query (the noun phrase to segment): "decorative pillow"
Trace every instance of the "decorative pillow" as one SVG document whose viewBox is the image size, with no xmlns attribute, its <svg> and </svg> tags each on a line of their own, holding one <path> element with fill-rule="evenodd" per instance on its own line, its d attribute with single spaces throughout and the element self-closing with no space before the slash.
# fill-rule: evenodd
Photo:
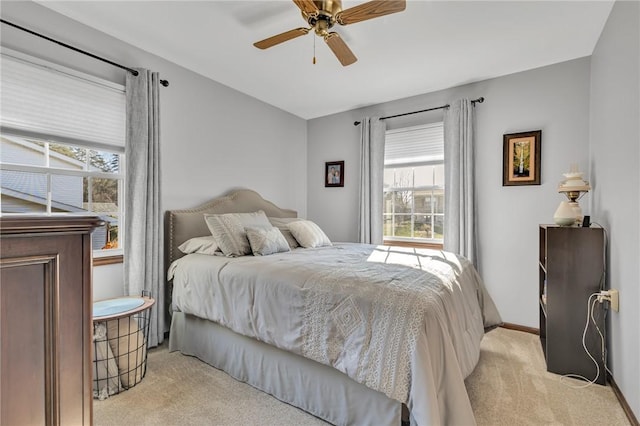
<svg viewBox="0 0 640 426">
<path fill-rule="evenodd" d="M 300 220 L 289 223 L 288 227 L 292 234 L 300 245 L 305 248 L 310 248 L 326 246 L 330 246 L 332 245 L 329 239 L 319 226 L 313 222 L 308 220 Z"/>
<path fill-rule="evenodd" d="M 290 248 L 296 248 L 300 246 L 289 230 L 288 225 L 290 222 L 303 220 L 299 218 L 282 218 L 268 217 L 271 224 L 279 229 L 289 244 Z"/>
<path fill-rule="evenodd" d="M 283 252 L 289 252 L 290 248 L 288 242 L 278 228 L 274 227 L 268 228 L 270 229 L 259 227 L 247 227 L 245 229 L 250 245 L 252 251 L 254 255 L 268 255 Z"/>
<path fill-rule="evenodd" d="M 185 254 L 196 253 L 209 255 L 222 254 L 222 253 L 214 237 L 212 236 L 204 236 L 202 237 L 195 237 L 188 240 L 181 244 L 178 248 L 181 252 Z"/>
<path fill-rule="evenodd" d="M 245 232 L 245 227 L 261 227 L 268 228 L 272 227 L 263 210 L 251 213 L 204 214 L 206 223 L 211 233 L 219 247 L 225 256 L 241 256 L 251 253 L 251 248 Z"/>
</svg>

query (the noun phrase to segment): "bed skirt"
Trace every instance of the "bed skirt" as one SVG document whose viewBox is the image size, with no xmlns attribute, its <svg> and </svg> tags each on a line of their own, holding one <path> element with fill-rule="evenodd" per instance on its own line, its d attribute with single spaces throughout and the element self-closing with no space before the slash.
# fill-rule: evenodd
<svg viewBox="0 0 640 426">
<path fill-rule="evenodd" d="M 224 371 L 233 377 L 273 396 L 280 400 L 299 408 L 335 425 L 387 425 L 400 426 L 401 420 L 402 404 L 377 391 L 368 388 L 335 369 L 236 333 L 211 321 L 179 312 L 173 312 L 169 342 L 169 350 L 196 357 L 210 365 Z"/>
</svg>

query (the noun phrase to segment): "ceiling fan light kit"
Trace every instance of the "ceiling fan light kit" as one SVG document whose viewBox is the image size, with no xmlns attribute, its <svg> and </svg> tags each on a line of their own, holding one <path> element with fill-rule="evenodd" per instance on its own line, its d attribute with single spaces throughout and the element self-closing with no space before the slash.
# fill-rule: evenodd
<svg viewBox="0 0 640 426">
<path fill-rule="evenodd" d="M 312 30 L 324 40 L 343 66 L 347 66 L 357 61 L 356 57 L 337 32 L 329 31 L 336 23 L 343 26 L 403 11 L 406 7 L 406 1 L 384 0 L 374 0 L 343 10 L 341 0 L 293 0 L 300 10 L 303 17 L 311 27 L 293 29 L 254 43 L 255 48 L 266 49 L 303 35 L 307 34 Z"/>
</svg>

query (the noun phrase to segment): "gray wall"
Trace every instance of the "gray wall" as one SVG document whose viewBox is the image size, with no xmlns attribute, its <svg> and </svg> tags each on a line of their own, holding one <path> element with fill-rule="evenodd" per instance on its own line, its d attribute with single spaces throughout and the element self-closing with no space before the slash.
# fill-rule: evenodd
<svg viewBox="0 0 640 426">
<path fill-rule="evenodd" d="M 477 121 L 476 155 L 479 232 L 480 272 L 505 321 L 538 328 L 538 223 L 552 223 L 555 210 L 564 197 L 557 193 L 557 185 L 572 163 L 577 163 L 585 173 L 588 167 L 590 58 L 584 58 L 485 81 L 311 120 L 308 125 L 308 217 L 319 224 L 334 241 L 357 241 L 359 146 L 360 128 L 352 124 L 364 116 L 385 116 L 439 106 L 461 97 L 474 99 L 484 95 L 486 102 L 476 105 Z M 542 129 L 542 182 L 540 186 L 502 187 L 503 134 Z M 324 188 L 322 181 L 324 161 L 345 160 L 345 188 Z M 442 120 L 442 110 L 387 120 L 388 129 Z M 588 195 L 580 203 L 588 215 Z"/>
<path fill-rule="evenodd" d="M 591 116 L 590 137 L 593 192 L 592 197 L 593 215 L 608 231 L 608 287 L 618 289 L 620 293 L 620 312 L 610 312 L 609 347 L 609 360 L 614 378 L 638 418 L 640 418 L 640 317 L 638 307 L 640 303 L 640 168 L 640 4 L 636 2 L 616 2 L 594 51 L 591 63 Z"/>
<path fill-rule="evenodd" d="M 1 12 L 2 18 L 131 67 L 144 67 L 160 72 L 161 78 L 169 80 L 171 86 L 161 89 L 161 113 L 162 209 L 189 208 L 228 191 L 234 187 L 252 188 L 280 206 L 297 210 L 301 216 L 305 216 L 307 199 L 306 189 L 306 144 L 307 126 L 306 121 L 137 48 L 74 21 L 32 2 L 3 2 Z M 119 83 L 124 84 L 125 71 L 123 71 L 2 24 L 0 34 L 3 46 L 45 59 Z M 120 294 L 122 287 L 122 273 L 120 265 L 120 271 L 114 274 L 114 267 L 97 267 L 94 272 L 94 295 L 96 299 Z"/>
</svg>

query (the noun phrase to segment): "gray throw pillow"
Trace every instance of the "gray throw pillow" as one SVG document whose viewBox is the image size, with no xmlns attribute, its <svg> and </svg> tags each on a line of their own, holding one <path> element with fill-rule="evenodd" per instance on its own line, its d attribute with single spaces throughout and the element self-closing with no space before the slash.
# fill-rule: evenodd
<svg viewBox="0 0 640 426">
<path fill-rule="evenodd" d="M 281 232 L 289 244 L 290 248 L 296 248 L 300 246 L 296 239 L 292 234 L 288 227 L 288 224 L 293 222 L 303 220 L 299 218 L 283 218 L 269 217 L 268 219 L 272 225 L 278 228 Z"/>
<path fill-rule="evenodd" d="M 245 229 L 253 254 L 262 256 L 277 253 L 290 251 L 289 245 L 285 238 L 278 228 L 274 227 L 269 228 L 255 227 L 247 227 Z"/>
<path fill-rule="evenodd" d="M 218 246 L 225 256 L 241 256 L 251 254 L 251 248 L 245 231 L 245 227 L 261 227 L 268 228 L 272 227 L 263 210 L 252 213 L 204 214 L 207 225 Z"/>
</svg>

